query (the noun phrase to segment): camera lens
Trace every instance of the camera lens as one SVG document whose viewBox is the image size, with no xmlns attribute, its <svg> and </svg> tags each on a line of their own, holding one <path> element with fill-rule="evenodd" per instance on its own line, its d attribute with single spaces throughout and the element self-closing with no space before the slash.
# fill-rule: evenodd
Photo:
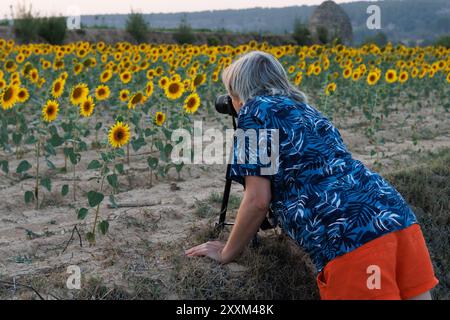
<svg viewBox="0 0 450 320">
<path fill-rule="evenodd" d="M 216 98 L 215 105 L 216 111 L 222 114 L 227 114 L 232 116 L 236 116 L 236 113 L 233 107 L 231 97 L 228 95 L 221 95 Z"/>
</svg>

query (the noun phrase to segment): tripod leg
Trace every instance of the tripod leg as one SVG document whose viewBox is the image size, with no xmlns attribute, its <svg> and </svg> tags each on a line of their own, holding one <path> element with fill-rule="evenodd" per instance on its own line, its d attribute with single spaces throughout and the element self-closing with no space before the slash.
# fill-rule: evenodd
<svg viewBox="0 0 450 320">
<path fill-rule="evenodd" d="M 219 218 L 219 222 L 217 226 L 217 228 L 221 228 L 221 230 L 224 226 L 228 204 L 230 193 L 232 180 L 227 178 L 231 169 L 231 164 L 227 164 L 226 180 L 225 187 L 224 189 L 222 201 L 220 214 Z"/>
</svg>

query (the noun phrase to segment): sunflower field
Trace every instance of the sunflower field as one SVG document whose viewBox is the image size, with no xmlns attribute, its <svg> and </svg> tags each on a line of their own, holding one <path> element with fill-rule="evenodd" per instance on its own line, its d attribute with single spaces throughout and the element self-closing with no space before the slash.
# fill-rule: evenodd
<svg viewBox="0 0 450 320">
<path fill-rule="evenodd" d="M 388 45 L 382 49 L 373 44 L 355 48 L 342 45 L 330 46 L 275 46 L 254 41 L 239 46 L 177 45 L 132 44 L 123 42 L 113 44 L 80 42 L 57 46 L 46 44 L 32 44 L 22 45 L 0 39 L 0 156 L 1 180 L 13 176 L 19 179 L 34 179 L 33 188 L 24 189 L 20 200 L 39 210 L 44 189 L 51 191 L 57 188 L 61 195 L 77 202 L 78 165 L 88 151 L 96 150 L 97 158 L 90 160 L 87 169 L 95 171 L 98 188 L 87 191 L 85 205 L 75 208 L 78 219 L 85 219 L 88 214 L 96 215 L 87 238 L 91 243 L 95 242 L 96 229 L 105 234 L 110 224 L 100 213 L 100 206 L 106 197 L 112 207 L 117 206 L 115 196 L 118 191 L 119 180 L 127 176 L 127 169 L 135 165 L 133 155 L 144 150 L 151 184 L 151 178 L 163 179 L 170 171 L 180 175 L 185 165 L 171 163 L 170 156 L 172 149 L 171 132 L 179 128 L 192 129 L 194 119 L 216 119 L 213 103 L 216 96 L 225 92 L 220 79 L 222 71 L 239 55 L 254 50 L 266 51 L 277 57 L 284 66 L 292 82 L 306 93 L 315 106 L 330 118 L 345 117 L 362 114 L 367 123 L 364 133 L 373 148 L 371 152 L 379 157 L 376 133 L 393 111 L 390 107 L 393 102 L 414 104 L 410 116 L 423 106 L 416 102 L 427 96 L 438 102 L 433 107 L 437 114 L 447 114 L 450 108 L 450 50 L 443 47 L 409 47 Z M 52 173 L 63 173 L 68 177 L 62 185 L 56 186 L 52 179 Z M 19 163 L 13 167 L 10 164 L 12 159 Z"/>
</svg>

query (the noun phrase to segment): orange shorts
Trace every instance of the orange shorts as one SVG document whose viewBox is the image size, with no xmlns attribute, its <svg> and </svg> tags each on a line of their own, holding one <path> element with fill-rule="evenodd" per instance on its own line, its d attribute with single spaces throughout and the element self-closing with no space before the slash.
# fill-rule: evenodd
<svg viewBox="0 0 450 320">
<path fill-rule="evenodd" d="M 320 292 L 321 299 L 328 300 L 344 299 L 349 300 L 384 299 L 408 299 L 429 291 L 439 283 L 435 276 L 429 253 L 419 225 L 414 224 L 404 229 L 389 233 L 371 241 L 348 253 L 331 260 L 317 276 L 317 282 Z"/>
</svg>

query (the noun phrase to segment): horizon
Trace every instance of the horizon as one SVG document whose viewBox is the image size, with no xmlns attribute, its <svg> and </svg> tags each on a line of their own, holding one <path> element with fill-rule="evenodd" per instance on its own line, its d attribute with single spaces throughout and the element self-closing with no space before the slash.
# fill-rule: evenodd
<svg viewBox="0 0 450 320">
<path fill-rule="evenodd" d="M 168 1 L 156 0 L 151 1 L 141 0 L 109 0 L 100 10 L 98 2 L 94 3 L 90 0 L 34 0 L 20 1 L 8 0 L 5 7 L 9 9 L 1 13 L 0 19 L 11 16 L 10 8 L 12 7 L 15 13 L 18 6 L 24 4 L 28 7 L 31 4 L 33 12 L 43 16 L 66 15 L 69 7 L 74 6 L 78 7 L 81 15 L 104 15 L 127 14 L 133 11 L 147 14 L 192 13 L 206 11 L 233 10 L 241 10 L 257 8 L 279 8 L 295 6 L 308 6 L 319 5 L 324 0 L 250 0 L 245 1 L 234 0 L 230 0 L 225 4 L 217 2 L 211 2 L 203 0 L 172 0 L 169 5 Z M 379 0 L 333 0 L 339 4 L 354 2 L 376 2 Z"/>
</svg>

